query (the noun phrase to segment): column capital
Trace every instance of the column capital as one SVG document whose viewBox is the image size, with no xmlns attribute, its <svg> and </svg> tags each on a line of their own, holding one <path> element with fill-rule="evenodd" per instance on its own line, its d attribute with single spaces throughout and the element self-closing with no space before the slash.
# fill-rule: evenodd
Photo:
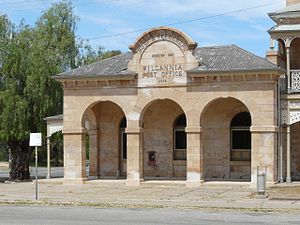
<svg viewBox="0 0 300 225">
<path fill-rule="evenodd" d="M 125 133 L 130 134 L 138 134 L 143 132 L 143 128 L 139 127 L 129 127 L 125 129 Z"/>
<path fill-rule="evenodd" d="M 199 126 L 195 126 L 191 127 L 193 126 L 189 126 L 185 128 L 185 132 L 188 133 L 201 133 L 202 132 L 202 128 Z"/>
<path fill-rule="evenodd" d="M 82 134 L 88 133 L 87 132 L 86 128 L 80 127 L 82 128 L 70 128 L 72 129 L 68 128 L 64 128 L 62 132 L 65 136 L 67 134 L 71 135 Z"/>
</svg>

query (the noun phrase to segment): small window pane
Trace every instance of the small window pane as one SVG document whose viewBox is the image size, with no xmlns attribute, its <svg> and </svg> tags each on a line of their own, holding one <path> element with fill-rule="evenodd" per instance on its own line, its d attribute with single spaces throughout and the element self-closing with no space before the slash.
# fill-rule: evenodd
<svg viewBox="0 0 300 225">
<path fill-rule="evenodd" d="M 186 149 L 186 132 L 184 131 L 175 131 L 175 149 Z"/>
<path fill-rule="evenodd" d="M 232 149 L 251 149 L 251 132 L 248 130 L 233 130 L 232 133 Z"/>
<path fill-rule="evenodd" d="M 231 160 L 234 161 L 250 161 L 251 159 L 251 153 L 250 149 L 249 151 L 245 151 L 246 150 L 242 151 L 231 151 Z"/>
<path fill-rule="evenodd" d="M 174 160 L 186 160 L 186 151 L 184 150 L 174 150 Z"/>
<path fill-rule="evenodd" d="M 126 133 L 122 133 L 122 153 L 123 159 L 127 159 L 127 135 Z"/>
</svg>

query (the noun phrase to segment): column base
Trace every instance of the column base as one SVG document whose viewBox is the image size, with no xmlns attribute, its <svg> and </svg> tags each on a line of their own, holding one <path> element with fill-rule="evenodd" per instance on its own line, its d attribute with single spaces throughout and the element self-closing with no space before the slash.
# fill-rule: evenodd
<svg viewBox="0 0 300 225">
<path fill-rule="evenodd" d="M 64 178 L 63 181 L 63 185 L 80 185 L 84 184 L 84 182 L 88 179 L 84 178 Z"/>
<path fill-rule="evenodd" d="M 131 179 L 127 179 L 126 182 L 126 186 L 140 186 L 142 181 L 145 181 L 142 179 L 135 180 Z"/>
<path fill-rule="evenodd" d="M 287 183 L 291 183 L 292 181 L 291 177 L 287 177 L 286 180 Z"/>
<path fill-rule="evenodd" d="M 51 179 L 51 177 L 52 176 L 48 175 L 46 177 L 47 180 Z"/>
<path fill-rule="evenodd" d="M 186 180 L 186 187 L 201 187 L 203 185 L 204 181 L 205 180 Z"/>
</svg>

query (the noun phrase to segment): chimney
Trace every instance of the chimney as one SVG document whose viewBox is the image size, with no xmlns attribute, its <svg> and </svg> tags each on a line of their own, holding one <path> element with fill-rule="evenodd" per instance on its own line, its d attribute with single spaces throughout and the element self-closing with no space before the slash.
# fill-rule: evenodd
<svg viewBox="0 0 300 225">
<path fill-rule="evenodd" d="M 300 0 L 286 0 L 286 6 L 289 6 L 295 4 L 300 3 Z"/>
</svg>

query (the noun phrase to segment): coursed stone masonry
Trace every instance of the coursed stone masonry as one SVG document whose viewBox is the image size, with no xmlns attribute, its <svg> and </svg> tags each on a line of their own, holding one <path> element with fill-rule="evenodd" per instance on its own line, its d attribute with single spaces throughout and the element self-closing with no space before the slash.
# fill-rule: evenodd
<svg viewBox="0 0 300 225">
<path fill-rule="evenodd" d="M 248 180 L 254 184 L 257 165 L 268 170 L 268 182 L 275 182 L 277 178 L 276 163 L 277 135 L 277 79 L 281 72 L 277 67 L 234 46 L 207 48 L 202 55 L 198 55 L 197 44 L 184 33 L 173 28 L 161 27 L 143 33 L 131 47 L 132 53 L 131 59 L 126 55 L 114 57 L 109 62 L 122 66 L 118 72 L 95 75 L 109 61 L 101 62 L 87 69 L 83 68 L 54 77 L 64 85 L 64 136 L 65 158 L 65 183 L 77 183 L 85 179 L 85 136 L 88 132 L 90 139 L 90 148 L 91 176 L 101 178 L 119 178 L 122 166 L 126 166 L 127 185 L 138 185 L 144 179 L 186 179 L 187 186 L 200 186 L 203 181 L 212 179 L 221 180 Z M 241 112 L 249 112 L 251 116 L 251 161 L 243 162 L 233 162 L 230 157 L 231 143 L 230 122 L 234 116 Z M 182 113 L 186 118 L 186 126 L 183 130 L 186 134 L 186 159 L 176 160 L 174 156 L 174 121 Z M 120 122 L 126 117 L 127 151 L 127 158 L 121 158 L 125 140 L 121 137 Z M 230 62 L 222 61 L 227 51 L 233 51 Z M 248 63 L 240 61 L 243 57 L 248 58 Z M 227 69 L 220 69 L 222 63 Z M 94 71 L 92 75 L 86 71 Z"/>
</svg>

